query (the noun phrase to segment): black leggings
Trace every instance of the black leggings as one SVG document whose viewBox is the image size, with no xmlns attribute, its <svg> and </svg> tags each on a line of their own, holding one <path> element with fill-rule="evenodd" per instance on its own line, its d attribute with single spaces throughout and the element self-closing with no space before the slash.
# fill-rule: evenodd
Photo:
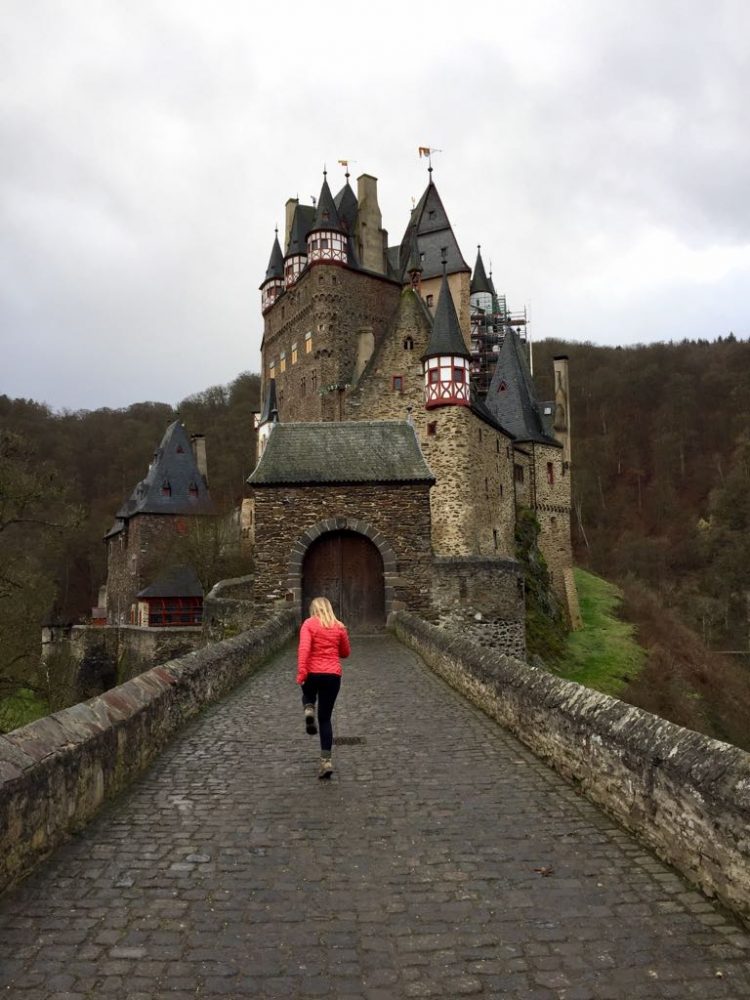
<svg viewBox="0 0 750 1000">
<path fill-rule="evenodd" d="M 310 673 L 302 685 L 302 699 L 303 705 L 313 705 L 317 702 L 317 715 L 320 738 L 321 750 L 325 753 L 331 753 L 333 737 L 331 718 L 336 699 L 340 689 L 341 679 L 340 675 L 324 673 Z"/>
</svg>

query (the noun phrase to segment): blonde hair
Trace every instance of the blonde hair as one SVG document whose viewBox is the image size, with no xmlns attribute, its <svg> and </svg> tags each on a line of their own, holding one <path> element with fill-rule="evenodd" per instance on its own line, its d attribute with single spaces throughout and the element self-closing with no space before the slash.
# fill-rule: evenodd
<svg viewBox="0 0 750 1000">
<path fill-rule="evenodd" d="M 333 608 L 328 598 L 324 597 L 316 597 L 311 602 L 309 610 L 310 617 L 314 617 L 320 620 L 324 627 L 329 628 L 337 624 L 340 625 L 344 624 L 336 618 Z"/>
</svg>

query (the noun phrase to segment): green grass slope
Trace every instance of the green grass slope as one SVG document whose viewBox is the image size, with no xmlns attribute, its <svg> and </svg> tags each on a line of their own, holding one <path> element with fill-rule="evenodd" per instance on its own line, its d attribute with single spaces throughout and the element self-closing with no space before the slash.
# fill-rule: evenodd
<svg viewBox="0 0 750 1000">
<path fill-rule="evenodd" d="M 583 622 L 583 628 L 569 634 L 563 656 L 555 665 L 555 672 L 561 676 L 610 695 L 616 695 L 632 682 L 644 665 L 646 654 L 634 638 L 634 626 L 620 619 L 618 615 L 624 595 L 617 586 L 584 570 L 575 569 L 575 577 Z"/>
</svg>

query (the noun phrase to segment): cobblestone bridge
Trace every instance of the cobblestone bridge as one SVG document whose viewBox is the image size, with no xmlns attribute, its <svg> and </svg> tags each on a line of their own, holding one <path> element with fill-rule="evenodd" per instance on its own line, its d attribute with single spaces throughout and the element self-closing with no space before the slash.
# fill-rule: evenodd
<svg viewBox="0 0 750 1000">
<path fill-rule="evenodd" d="M 750 935 L 689 887 L 511 738 L 431 675 L 416 657 L 390 638 L 359 640 L 346 672 L 334 723 L 343 743 L 335 749 L 336 778 L 330 783 L 317 782 L 317 740 L 304 734 L 290 651 L 284 652 L 232 696 L 188 727 L 140 782 L 21 885 L 0 899 L 0 989 L 9 997 L 37 1000 L 319 997 L 366 1000 L 474 995 L 532 1000 L 750 997 Z"/>
</svg>

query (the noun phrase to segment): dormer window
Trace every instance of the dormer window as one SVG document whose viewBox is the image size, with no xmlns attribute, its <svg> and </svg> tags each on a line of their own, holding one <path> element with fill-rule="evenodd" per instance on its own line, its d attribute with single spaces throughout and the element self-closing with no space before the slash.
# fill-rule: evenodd
<svg viewBox="0 0 750 1000">
<path fill-rule="evenodd" d="M 164 479 L 161 486 L 161 492 L 162 496 L 171 496 L 171 486 L 168 480 Z"/>
<path fill-rule="evenodd" d="M 176 453 L 179 454 L 183 454 L 184 452 L 182 445 L 178 445 L 176 449 Z"/>
<path fill-rule="evenodd" d="M 189 484 L 188 490 L 189 496 L 193 498 L 198 498 L 199 492 L 197 484 L 194 481 Z"/>
<path fill-rule="evenodd" d="M 432 308 L 434 303 L 434 298 L 433 294 L 428 294 L 426 297 L 426 304 L 428 308 Z"/>
</svg>

